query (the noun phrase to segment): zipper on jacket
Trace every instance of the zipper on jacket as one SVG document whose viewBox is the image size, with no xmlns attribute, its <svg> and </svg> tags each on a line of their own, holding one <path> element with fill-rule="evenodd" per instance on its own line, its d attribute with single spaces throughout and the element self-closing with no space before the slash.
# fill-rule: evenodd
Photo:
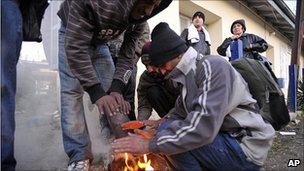
<svg viewBox="0 0 304 171">
<path fill-rule="evenodd" d="M 267 104 L 268 102 L 269 104 L 269 93 L 268 86 L 266 86 L 265 96 L 266 100 L 265 98 Z"/>
</svg>

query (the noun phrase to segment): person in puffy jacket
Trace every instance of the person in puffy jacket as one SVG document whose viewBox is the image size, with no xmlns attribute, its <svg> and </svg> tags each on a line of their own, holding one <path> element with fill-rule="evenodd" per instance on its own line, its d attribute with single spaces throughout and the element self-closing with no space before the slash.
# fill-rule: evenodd
<svg viewBox="0 0 304 171">
<path fill-rule="evenodd" d="M 246 57 L 253 59 L 263 60 L 259 53 L 265 52 L 267 50 L 268 46 L 266 41 L 260 37 L 256 35 L 247 33 L 245 33 L 246 29 L 245 20 L 241 19 L 234 21 L 231 26 L 230 30 L 233 35 L 230 37 L 226 38 L 223 42 L 217 49 L 218 54 L 219 54 L 223 56 L 227 56 L 231 58 L 231 43 L 234 41 L 241 40 L 242 44 L 243 52 L 242 50 L 243 55 L 241 56 Z"/>
</svg>

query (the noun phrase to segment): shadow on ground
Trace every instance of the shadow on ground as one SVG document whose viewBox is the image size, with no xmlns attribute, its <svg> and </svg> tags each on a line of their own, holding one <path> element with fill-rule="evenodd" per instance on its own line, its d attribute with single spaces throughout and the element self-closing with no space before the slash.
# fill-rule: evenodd
<svg viewBox="0 0 304 171">
<path fill-rule="evenodd" d="M 296 121 L 293 121 L 289 123 L 286 127 L 281 130 L 276 132 L 276 136 L 272 147 L 268 155 L 264 168 L 264 170 L 269 171 L 267 170 L 272 171 L 272 170 L 277 171 L 290 171 L 288 170 L 295 171 L 303 171 L 304 169 L 304 148 L 304 135 L 303 129 L 304 119 L 304 115 L 303 114 L 297 116 Z M 290 159 L 300 159 L 301 161 L 300 165 L 296 167 L 288 167 L 289 158 Z M 294 132 L 297 134 L 295 135 L 281 135 L 279 132 L 281 131 Z"/>
</svg>

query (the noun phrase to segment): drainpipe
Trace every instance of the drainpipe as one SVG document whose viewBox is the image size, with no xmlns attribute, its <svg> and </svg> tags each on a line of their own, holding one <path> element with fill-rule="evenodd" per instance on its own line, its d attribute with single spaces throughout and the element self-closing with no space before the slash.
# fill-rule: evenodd
<svg viewBox="0 0 304 171">
<path fill-rule="evenodd" d="M 303 38 L 303 34 L 300 34 L 300 30 L 302 31 L 300 21 L 300 17 L 303 10 L 303 3 L 304 1 L 300 0 L 297 0 L 296 17 L 295 32 L 295 36 L 294 36 L 292 49 L 291 60 L 289 68 L 289 78 L 288 97 L 288 106 L 290 111 L 292 112 L 296 112 L 297 108 L 297 96 L 298 74 L 298 70 L 299 72 L 298 65 L 299 58 L 301 51 L 301 42 Z"/>
</svg>

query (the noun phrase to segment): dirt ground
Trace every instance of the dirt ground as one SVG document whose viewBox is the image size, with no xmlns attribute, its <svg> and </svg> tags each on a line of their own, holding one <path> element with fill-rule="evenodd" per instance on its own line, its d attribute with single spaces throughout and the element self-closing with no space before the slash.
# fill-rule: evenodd
<svg viewBox="0 0 304 171">
<path fill-rule="evenodd" d="M 281 130 L 276 132 L 276 136 L 271 149 L 268 155 L 266 162 L 264 166 L 261 170 L 264 171 L 304 171 L 304 118 L 304 114 L 302 113 L 303 114 L 298 114 L 298 115 L 295 120 L 290 122 L 286 127 Z M 287 167 L 289 160 L 290 159 L 298 159 L 302 162 L 296 167 Z M 281 135 L 280 133 L 281 131 L 286 132 L 294 132 L 297 134 L 295 135 Z M 94 166 L 92 170 L 93 171 L 98 171 L 105 170 L 99 167 L 95 166 Z M 160 163 L 152 163 L 154 166 Z"/>
<path fill-rule="evenodd" d="M 281 130 L 276 132 L 276 136 L 272 147 L 269 153 L 264 167 L 263 170 L 270 171 L 303 171 L 304 169 L 304 133 L 303 129 L 304 121 L 304 117 L 303 112 L 302 114 L 298 114 L 295 121 L 290 122 L 286 127 Z M 289 160 L 290 159 L 300 159 L 301 163 L 296 167 L 287 167 Z M 297 135 L 282 135 L 281 136 L 280 131 L 293 132 L 297 133 L 295 134 Z"/>
</svg>

